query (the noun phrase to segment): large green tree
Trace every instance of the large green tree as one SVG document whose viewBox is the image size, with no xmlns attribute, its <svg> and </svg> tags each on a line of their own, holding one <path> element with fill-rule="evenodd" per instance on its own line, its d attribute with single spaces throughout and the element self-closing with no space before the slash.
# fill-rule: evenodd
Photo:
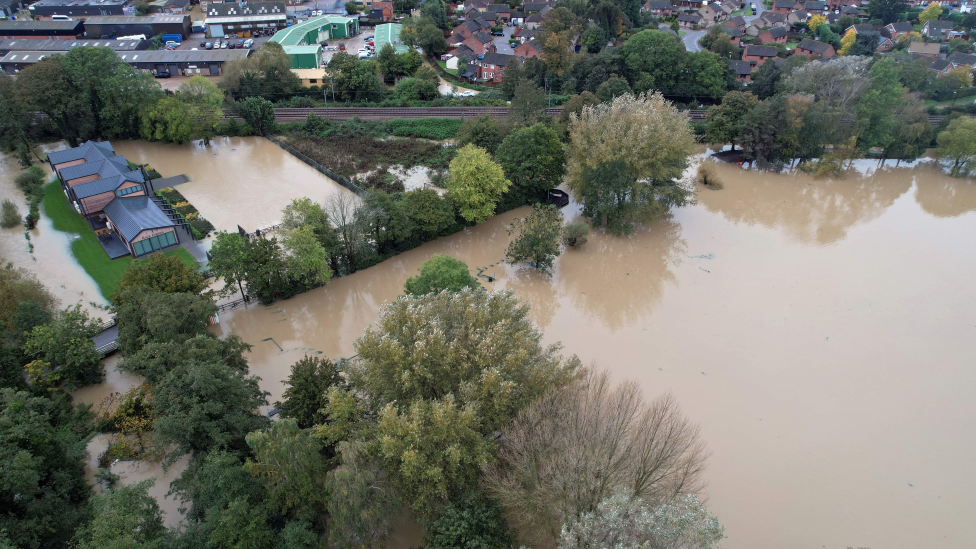
<svg viewBox="0 0 976 549">
<path fill-rule="evenodd" d="M 171 256 L 160 253 L 154 253 L 142 259 L 132 262 L 124 271 L 118 285 L 118 291 L 120 295 L 130 288 L 141 287 L 160 292 L 169 293 L 178 293 L 201 294 L 207 287 L 207 283 L 203 276 L 195 269 L 189 266 L 177 256 Z"/>
<path fill-rule="evenodd" d="M 506 252 L 507 261 L 514 264 L 526 261 L 532 262 L 538 270 L 546 274 L 551 274 L 553 264 L 560 251 L 560 242 L 562 214 L 554 205 L 536 205 L 525 219 L 515 219 L 509 233 L 515 235 Z"/>
<path fill-rule="evenodd" d="M 290 517 L 312 521 L 323 510 L 325 496 L 322 484 L 325 472 L 325 463 L 320 454 L 322 443 L 313 436 L 310 431 L 302 430 L 294 419 L 285 418 L 273 423 L 270 429 L 247 434 L 246 441 L 255 456 L 244 464 L 244 469 L 263 481 L 268 493 L 267 505 L 272 511 Z"/>
<path fill-rule="evenodd" d="M 738 126 L 744 116 L 759 102 L 758 98 L 751 93 L 733 91 L 726 94 L 723 98 L 721 104 L 710 108 L 706 115 L 706 122 L 707 126 L 705 140 L 711 144 L 723 146 L 727 143 L 731 143 L 734 152 L 738 134 Z"/>
<path fill-rule="evenodd" d="M 314 356 L 306 356 L 291 366 L 291 374 L 285 382 L 286 388 L 283 394 L 283 401 L 276 403 L 282 417 L 295 419 L 299 427 L 304 429 L 327 422 L 326 409 L 328 405 L 327 392 L 330 387 L 340 385 L 344 382 L 337 366 L 330 359 Z"/>
<path fill-rule="evenodd" d="M 508 189 L 511 183 L 505 176 L 502 167 L 482 148 L 470 144 L 459 149 L 449 168 L 450 176 L 447 182 L 447 187 L 451 198 L 458 206 L 462 217 L 469 222 L 482 222 L 493 215 L 498 201 Z"/>
<path fill-rule="evenodd" d="M 78 549 L 127 549 L 137 547 L 147 549 L 162 549 L 170 547 L 170 540 L 162 519 L 162 515 L 158 503 L 147 491 L 155 480 L 147 480 L 131 486 L 118 486 L 92 500 L 93 516 L 91 522 L 78 532 Z"/>
<path fill-rule="evenodd" d="M 637 93 L 658 90 L 670 90 L 680 78 L 680 72 L 685 63 L 687 54 L 682 43 L 676 40 L 671 34 L 655 30 L 644 30 L 629 38 L 620 48 L 622 57 L 628 72 L 628 77 Z"/>
<path fill-rule="evenodd" d="M 542 124 L 536 124 L 528 128 L 518 129 L 503 140 L 495 155 L 496 159 L 504 170 L 506 175 L 513 184 L 509 192 L 521 192 L 526 199 L 539 198 L 544 192 L 555 188 L 560 184 L 565 173 L 565 156 L 564 147 L 556 131 Z"/>
<path fill-rule="evenodd" d="M 429 259 L 423 262 L 420 268 L 420 275 L 408 278 L 405 284 L 405 292 L 410 295 L 422 295 L 444 291 L 456 292 L 466 288 L 476 289 L 480 287 L 479 283 L 470 273 L 467 265 L 462 261 L 449 256 L 436 254 Z"/>
<path fill-rule="evenodd" d="M 956 176 L 963 176 L 972 172 L 976 167 L 976 119 L 968 117 L 960 117 L 950 123 L 946 129 L 938 134 L 937 139 L 938 146 L 937 151 L 940 159 L 946 159 L 952 162 L 951 173 Z"/>
<path fill-rule="evenodd" d="M 874 0 L 868 6 L 867 10 L 871 19 L 880 19 L 885 24 L 896 22 L 902 14 L 906 11 L 907 7 L 905 0 Z"/>
<path fill-rule="evenodd" d="M 61 311 L 54 315 L 52 322 L 35 327 L 26 337 L 24 348 L 26 354 L 49 364 L 61 381 L 69 388 L 78 387 L 98 383 L 104 377 L 100 361 L 101 357 L 96 350 L 92 339 L 101 329 L 101 322 L 91 318 L 79 304 Z"/>
</svg>

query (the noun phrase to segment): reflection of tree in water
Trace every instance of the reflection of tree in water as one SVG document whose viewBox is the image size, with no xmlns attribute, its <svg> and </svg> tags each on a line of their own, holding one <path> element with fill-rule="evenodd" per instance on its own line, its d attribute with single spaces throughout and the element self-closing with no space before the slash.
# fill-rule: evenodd
<svg viewBox="0 0 976 549">
<path fill-rule="evenodd" d="M 670 268 L 676 258 L 686 255 L 686 243 L 681 237 L 681 225 L 673 220 L 669 214 L 654 222 L 637 228 L 629 237 L 618 237 L 593 230 L 580 255 L 569 251 L 560 258 L 558 280 L 563 286 L 562 292 L 570 295 L 574 305 L 599 318 L 613 331 L 648 314 L 652 306 L 660 300 L 665 282 L 676 280 Z"/>
<path fill-rule="evenodd" d="M 885 168 L 868 177 L 861 177 L 851 174 L 842 179 L 817 180 L 805 174 L 790 175 L 742 170 L 723 163 L 715 163 L 715 169 L 725 188 L 717 192 L 706 191 L 699 193 L 699 201 L 710 211 L 720 213 L 730 221 L 781 229 L 792 239 L 805 244 L 826 245 L 842 240 L 853 225 L 879 217 L 900 196 L 910 189 L 914 175 L 911 169 Z"/>
<path fill-rule="evenodd" d="M 925 212 L 938 217 L 955 217 L 976 210 L 976 180 L 950 177 L 935 169 L 928 168 L 916 178 L 916 189 L 915 200 Z"/>
<path fill-rule="evenodd" d="M 541 273 L 537 269 L 524 267 L 517 270 L 506 280 L 506 288 L 512 289 L 520 300 L 530 305 L 531 309 L 531 315 L 540 329 L 545 329 L 550 323 L 558 307 L 558 299 L 554 286 L 554 282 L 552 278 Z"/>
</svg>

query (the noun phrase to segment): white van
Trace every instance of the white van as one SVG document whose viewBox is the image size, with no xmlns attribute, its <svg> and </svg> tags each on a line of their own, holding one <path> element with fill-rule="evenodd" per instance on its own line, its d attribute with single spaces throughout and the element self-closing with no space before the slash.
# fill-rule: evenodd
<svg viewBox="0 0 976 549">
<path fill-rule="evenodd" d="M 72 21 L 74 20 L 65 15 L 52 15 L 51 18 L 52 21 Z"/>
</svg>

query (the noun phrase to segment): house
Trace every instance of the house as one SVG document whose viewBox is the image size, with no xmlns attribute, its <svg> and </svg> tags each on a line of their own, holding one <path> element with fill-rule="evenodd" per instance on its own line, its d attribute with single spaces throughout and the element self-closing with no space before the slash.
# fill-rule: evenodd
<svg viewBox="0 0 976 549">
<path fill-rule="evenodd" d="M 732 27 L 738 28 L 740 31 L 746 27 L 746 23 L 745 19 L 741 16 L 733 16 L 723 23 L 723 26 L 727 28 Z"/>
<path fill-rule="evenodd" d="M 229 3 L 208 3 L 206 9 L 206 16 L 205 23 L 209 37 L 222 37 L 242 33 L 246 35 L 271 34 L 286 27 L 287 23 L 286 8 L 285 2 L 279 1 L 267 2 Z"/>
<path fill-rule="evenodd" d="M 797 9 L 802 8 L 802 4 L 794 0 L 775 0 L 773 7 L 773 13 L 787 14 Z"/>
<path fill-rule="evenodd" d="M 749 61 L 740 61 L 736 60 L 729 63 L 730 68 L 736 76 L 736 79 L 747 84 L 751 82 L 752 70 L 753 70 L 752 65 Z"/>
<path fill-rule="evenodd" d="M 743 30 L 737 27 L 734 26 L 730 27 L 722 27 L 727 36 L 732 39 L 740 39 L 743 34 Z"/>
<path fill-rule="evenodd" d="M 841 15 L 847 15 L 855 17 L 859 17 L 861 15 L 861 11 L 857 6 L 848 4 L 841 6 L 839 10 Z M 829 6 L 833 6 L 835 4 L 835 0 L 830 0 Z M 840 0 L 843 2 L 847 2 L 849 0 Z"/>
<path fill-rule="evenodd" d="M 543 16 L 549 9 L 549 4 L 546 2 L 526 2 L 523 6 L 523 10 L 526 15 L 530 15 L 534 13 L 542 13 Z"/>
<path fill-rule="evenodd" d="M 485 28 L 480 24 L 479 20 L 476 21 L 472 20 L 459 25 L 452 30 L 452 36 L 459 37 L 462 41 L 467 38 L 471 37 L 475 32 L 482 32 Z"/>
<path fill-rule="evenodd" d="M 976 55 L 958 52 L 954 52 L 949 54 L 946 60 L 951 63 L 953 68 L 961 67 L 976 68 Z"/>
<path fill-rule="evenodd" d="M 803 8 L 812 15 L 824 15 L 827 10 L 826 2 L 821 0 L 807 0 L 804 5 Z"/>
<path fill-rule="evenodd" d="M 677 18 L 679 25 L 683 28 L 697 28 L 705 24 L 704 18 L 698 12 L 693 12 L 691 13 L 682 13 Z"/>
<path fill-rule="evenodd" d="M 320 86 L 328 83 L 329 81 L 326 77 L 325 69 L 321 68 L 297 69 L 294 68 L 290 71 L 297 76 L 301 82 L 301 86 L 307 88 L 313 86 Z"/>
<path fill-rule="evenodd" d="M 658 18 L 669 17 L 677 11 L 676 7 L 668 0 L 648 0 L 642 7 L 642 11 Z"/>
<path fill-rule="evenodd" d="M 394 14 L 393 2 L 385 1 L 378 2 L 374 1 L 370 8 L 370 14 L 369 16 L 370 20 L 387 22 L 392 21 Z"/>
<path fill-rule="evenodd" d="M 485 12 L 487 10 L 488 0 L 466 0 L 463 5 L 463 12 L 466 14 L 473 10 L 481 12 Z"/>
<path fill-rule="evenodd" d="M 757 37 L 757 43 L 763 44 L 774 43 L 779 43 L 786 44 L 788 32 L 785 27 L 776 27 L 763 30 Z"/>
<path fill-rule="evenodd" d="M 922 28 L 922 34 L 930 38 L 942 40 L 949 40 L 953 26 L 952 21 L 932 20 L 925 23 Z"/>
<path fill-rule="evenodd" d="M 475 60 L 478 56 L 467 46 L 462 44 L 449 52 L 457 59 L 464 58 L 469 61 Z"/>
<path fill-rule="evenodd" d="M 771 46 L 748 46 L 743 50 L 742 61 L 748 62 L 754 68 L 758 69 L 767 60 L 776 58 L 778 52 L 776 48 Z"/>
<path fill-rule="evenodd" d="M 531 57 L 539 57 L 541 53 L 541 47 L 534 41 L 530 41 L 519 45 L 513 50 L 514 56 L 523 61 Z"/>
<path fill-rule="evenodd" d="M 881 53 L 888 53 L 894 49 L 894 42 L 890 38 L 883 36 L 879 36 L 877 51 Z"/>
<path fill-rule="evenodd" d="M 180 243 L 175 226 L 182 223 L 170 218 L 149 195 L 143 171 L 132 169 L 124 157 L 116 155 L 110 142 L 87 141 L 78 147 L 49 153 L 48 161 L 61 183 L 63 191 L 78 212 L 83 216 L 99 237 L 99 242 L 111 259 L 128 255 L 139 256 Z"/>
<path fill-rule="evenodd" d="M 491 36 L 483 32 L 479 32 L 464 40 L 462 43 L 473 51 L 475 55 L 475 57 L 484 55 L 487 53 L 495 51 L 495 45 Z"/>
<path fill-rule="evenodd" d="M 703 0 L 681 0 L 679 5 L 682 9 L 689 10 L 697 10 L 701 8 L 704 4 Z"/>
<path fill-rule="evenodd" d="M 155 0 L 149 4 L 150 11 L 152 12 L 176 15 L 183 14 L 189 12 L 191 6 L 189 0 Z"/>
<path fill-rule="evenodd" d="M 786 16 L 786 20 L 787 24 L 791 26 L 797 23 L 801 22 L 805 22 L 809 19 L 810 15 L 806 10 L 800 9 L 791 12 Z"/>
<path fill-rule="evenodd" d="M 525 27 L 533 30 L 538 28 L 541 24 L 543 20 L 543 15 L 539 13 L 534 13 L 527 16 L 525 20 Z"/>
<path fill-rule="evenodd" d="M 716 22 L 725 16 L 724 12 L 720 9 L 716 9 L 713 5 L 706 5 L 698 10 L 698 14 L 708 23 Z"/>
<path fill-rule="evenodd" d="M 885 26 L 885 28 L 889 33 L 892 40 L 896 41 L 902 35 L 914 31 L 912 24 L 908 22 L 898 22 L 896 23 L 891 23 Z"/>
<path fill-rule="evenodd" d="M 727 1 L 718 5 L 719 9 L 724 13 L 723 19 L 731 16 L 734 12 L 739 10 L 739 6 L 732 2 Z"/>
<path fill-rule="evenodd" d="M 495 21 L 500 23 L 504 23 L 509 21 L 511 17 L 511 7 L 507 4 L 490 4 L 487 6 L 486 19 Z"/>
<path fill-rule="evenodd" d="M 478 71 L 478 79 L 489 84 L 499 83 L 502 81 L 504 72 L 506 65 L 516 56 L 490 52 L 485 54 L 483 58 L 477 61 Z"/>
<path fill-rule="evenodd" d="M 913 41 L 909 46 L 908 51 L 909 53 L 933 59 L 937 59 L 942 45 L 938 43 L 926 43 L 917 41 Z"/>
<path fill-rule="evenodd" d="M 936 76 L 938 78 L 946 74 L 954 68 L 951 62 L 947 60 L 937 60 L 931 63 L 928 68 L 933 71 L 937 73 Z"/>
<path fill-rule="evenodd" d="M 766 11 L 755 21 L 758 21 L 760 27 L 769 27 L 786 26 L 786 15 Z"/>
<path fill-rule="evenodd" d="M 836 53 L 834 48 L 829 44 L 815 40 L 805 39 L 799 43 L 794 51 L 794 55 L 804 55 L 811 59 L 825 59 L 833 57 Z"/>
<path fill-rule="evenodd" d="M 524 12 L 515 10 L 510 13 L 510 21 L 512 25 L 522 25 L 524 21 L 525 17 Z"/>
</svg>

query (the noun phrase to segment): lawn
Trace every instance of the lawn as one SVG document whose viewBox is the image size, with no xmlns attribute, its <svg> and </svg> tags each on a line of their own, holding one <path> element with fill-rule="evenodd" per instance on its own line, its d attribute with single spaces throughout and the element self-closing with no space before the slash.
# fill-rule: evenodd
<svg viewBox="0 0 976 549">
<path fill-rule="evenodd" d="M 69 203 L 57 180 L 47 184 L 42 204 L 44 214 L 51 219 L 55 229 L 75 236 L 71 244 L 72 253 L 80 265 L 95 281 L 104 297 L 109 300 L 116 290 L 124 270 L 133 260 L 131 255 L 111 261 L 98 242 L 93 230 Z M 165 253 L 177 256 L 193 269 L 198 269 L 198 264 L 183 247 Z"/>
<path fill-rule="evenodd" d="M 456 70 L 446 68 L 446 62 L 444 61 L 438 60 L 437 63 L 444 71 L 451 75 L 456 76 Z"/>
</svg>

